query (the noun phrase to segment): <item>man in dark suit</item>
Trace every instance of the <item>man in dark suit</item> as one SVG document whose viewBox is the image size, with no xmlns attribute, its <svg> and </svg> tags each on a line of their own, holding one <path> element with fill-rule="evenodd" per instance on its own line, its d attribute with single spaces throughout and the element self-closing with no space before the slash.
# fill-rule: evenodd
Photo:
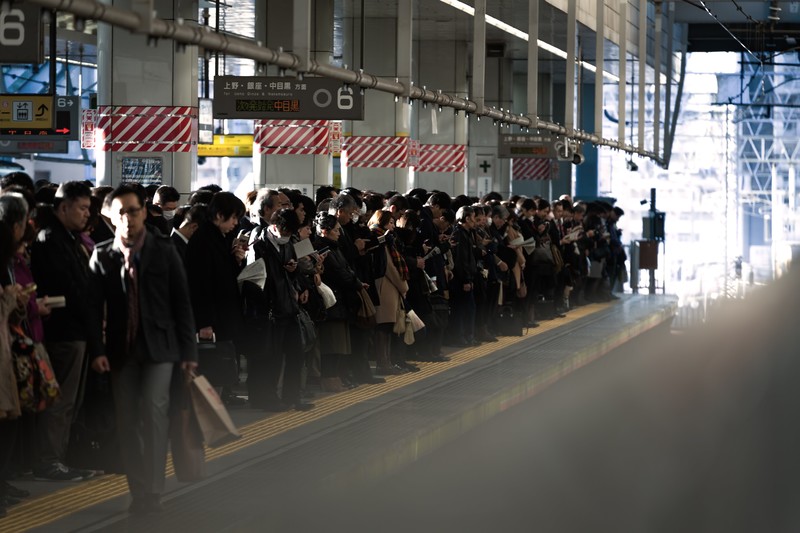
<svg viewBox="0 0 800 533">
<path fill-rule="evenodd" d="M 115 239 L 96 248 L 90 262 L 92 303 L 89 348 L 93 369 L 99 372 L 111 372 L 119 438 L 129 488 L 133 498 L 131 512 L 148 513 L 161 511 L 160 495 L 164 487 L 168 434 L 168 411 L 170 400 L 170 384 L 175 364 L 179 362 L 183 371 L 191 371 L 197 367 L 195 328 L 184 267 L 169 237 L 156 235 L 145 228 L 145 203 L 142 192 L 122 184 L 111 193 L 111 216 L 116 229 Z M 106 309 L 105 342 L 102 329 L 103 305 Z"/>
<path fill-rule="evenodd" d="M 72 181 L 61 184 L 57 190 L 54 202 L 54 216 L 50 224 L 39 232 L 31 251 L 31 268 L 38 287 L 39 296 L 65 296 L 65 308 L 55 309 L 44 323 L 45 343 L 61 393 L 60 400 L 38 415 L 36 431 L 38 458 L 34 468 L 34 475 L 37 479 L 53 481 L 75 481 L 91 478 L 94 472 L 68 467 L 65 463 L 74 410 L 82 401 L 81 376 L 86 360 L 86 346 L 89 330 L 86 295 L 90 277 L 87 256 L 77 236 L 85 228 L 89 216 L 91 191 L 83 182 Z"/>
<path fill-rule="evenodd" d="M 180 212 L 180 217 L 177 212 L 174 221 L 180 220 L 179 226 L 172 229 L 171 238 L 181 258 L 185 265 L 186 252 L 189 241 L 201 224 L 206 221 L 207 204 L 197 204 L 193 206 L 182 206 L 176 211 Z"/>
</svg>

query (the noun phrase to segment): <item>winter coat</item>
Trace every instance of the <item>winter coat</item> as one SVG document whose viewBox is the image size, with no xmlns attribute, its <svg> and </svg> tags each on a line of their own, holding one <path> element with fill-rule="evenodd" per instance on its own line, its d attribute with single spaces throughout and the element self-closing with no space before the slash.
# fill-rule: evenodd
<svg viewBox="0 0 800 533">
<path fill-rule="evenodd" d="M 384 245 L 383 250 L 385 257 L 386 265 L 385 274 L 375 280 L 375 287 L 379 295 L 380 303 L 376 308 L 376 324 L 394 323 L 397 318 L 398 311 L 401 307 L 402 301 L 408 290 L 408 284 L 401 276 L 394 264 L 387 248 Z"/>
</svg>

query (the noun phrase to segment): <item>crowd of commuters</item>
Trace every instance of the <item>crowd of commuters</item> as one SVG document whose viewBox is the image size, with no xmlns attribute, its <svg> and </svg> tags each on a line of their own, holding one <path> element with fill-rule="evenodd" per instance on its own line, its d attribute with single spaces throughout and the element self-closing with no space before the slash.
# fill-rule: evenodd
<svg viewBox="0 0 800 533">
<path fill-rule="evenodd" d="M 623 210 L 601 202 L 589 203 L 489 194 L 479 199 L 417 189 L 402 194 L 319 187 L 314 200 L 288 188 L 251 191 L 244 200 L 213 185 L 196 190 L 182 206 L 180 193 L 170 186 L 144 188 L 136 184 L 92 188 L 85 182 L 35 183 L 23 172 L 3 177 L 0 198 L 0 388 L 0 514 L 29 494 L 7 481 L 30 471 L 36 479 L 80 482 L 98 472 L 68 464 L 71 431 L 81 411 L 91 408 L 87 383 L 98 376 L 109 376 L 119 454 L 133 500 L 131 512 L 159 512 L 167 456 L 170 396 L 181 373 L 205 370 L 202 358 L 198 367 L 197 342 L 231 343 L 246 373 L 246 401 L 237 384 L 211 372 L 207 376 L 230 406 L 241 403 L 270 412 L 313 409 L 313 392 L 339 392 L 365 384 L 383 383 L 386 376 L 418 371 L 415 361 L 447 362 L 442 346 L 466 347 L 496 340 L 497 335 L 514 335 L 586 303 L 614 299 L 612 289 L 625 272 L 625 256 L 616 223 Z M 34 376 L 27 380 L 20 371 L 20 360 Z M 421 321 L 411 336 L 412 314 Z"/>
</svg>

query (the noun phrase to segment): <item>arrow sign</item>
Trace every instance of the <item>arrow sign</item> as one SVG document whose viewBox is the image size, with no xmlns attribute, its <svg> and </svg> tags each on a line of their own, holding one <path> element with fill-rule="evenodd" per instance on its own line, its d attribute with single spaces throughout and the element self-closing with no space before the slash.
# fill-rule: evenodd
<svg viewBox="0 0 800 533">
<path fill-rule="evenodd" d="M 52 110 L 53 105 L 53 97 L 44 95 L 8 94 L 0 94 L 0 109 L 5 110 L 0 115 L 0 129 L 47 129 L 54 126 Z"/>
<path fill-rule="evenodd" d="M 57 134 L 58 133 L 63 134 L 68 134 L 70 130 L 67 128 L 63 128 L 55 130 Z"/>
</svg>

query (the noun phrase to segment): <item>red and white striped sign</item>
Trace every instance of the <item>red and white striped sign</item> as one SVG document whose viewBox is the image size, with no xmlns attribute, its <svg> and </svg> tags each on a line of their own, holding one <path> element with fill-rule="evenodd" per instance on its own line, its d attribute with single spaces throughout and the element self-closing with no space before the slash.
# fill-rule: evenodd
<svg viewBox="0 0 800 533">
<path fill-rule="evenodd" d="M 83 109 L 81 113 L 81 133 L 80 140 L 82 149 L 94 149 L 96 145 L 96 141 L 95 136 L 98 113 L 97 109 Z"/>
<path fill-rule="evenodd" d="M 419 163 L 416 169 L 420 172 L 462 172 L 466 167 L 466 145 L 422 144 L 420 148 Z"/>
<path fill-rule="evenodd" d="M 409 156 L 408 165 L 414 167 L 418 167 L 420 160 L 420 144 L 419 140 L 409 139 Z"/>
<path fill-rule="evenodd" d="M 342 150 L 342 121 L 330 121 L 330 150 L 331 154 L 335 156 L 339 156 Z"/>
<path fill-rule="evenodd" d="M 257 120 L 255 128 L 254 141 L 258 146 L 261 154 L 298 155 L 327 155 L 329 151 L 329 139 L 330 133 L 328 120 Z"/>
<path fill-rule="evenodd" d="M 558 172 L 558 162 L 551 159 L 525 158 L 514 158 L 512 161 L 512 180 L 544 180 L 555 179 Z"/>
<path fill-rule="evenodd" d="M 372 136 L 353 136 L 346 139 L 344 149 L 347 153 L 347 166 L 352 167 L 381 168 L 406 168 L 408 160 L 408 137 Z"/>
<path fill-rule="evenodd" d="M 197 108 L 189 106 L 99 106 L 96 128 L 99 132 L 103 151 L 128 152 L 189 152 L 196 143 L 197 129 Z"/>
</svg>

